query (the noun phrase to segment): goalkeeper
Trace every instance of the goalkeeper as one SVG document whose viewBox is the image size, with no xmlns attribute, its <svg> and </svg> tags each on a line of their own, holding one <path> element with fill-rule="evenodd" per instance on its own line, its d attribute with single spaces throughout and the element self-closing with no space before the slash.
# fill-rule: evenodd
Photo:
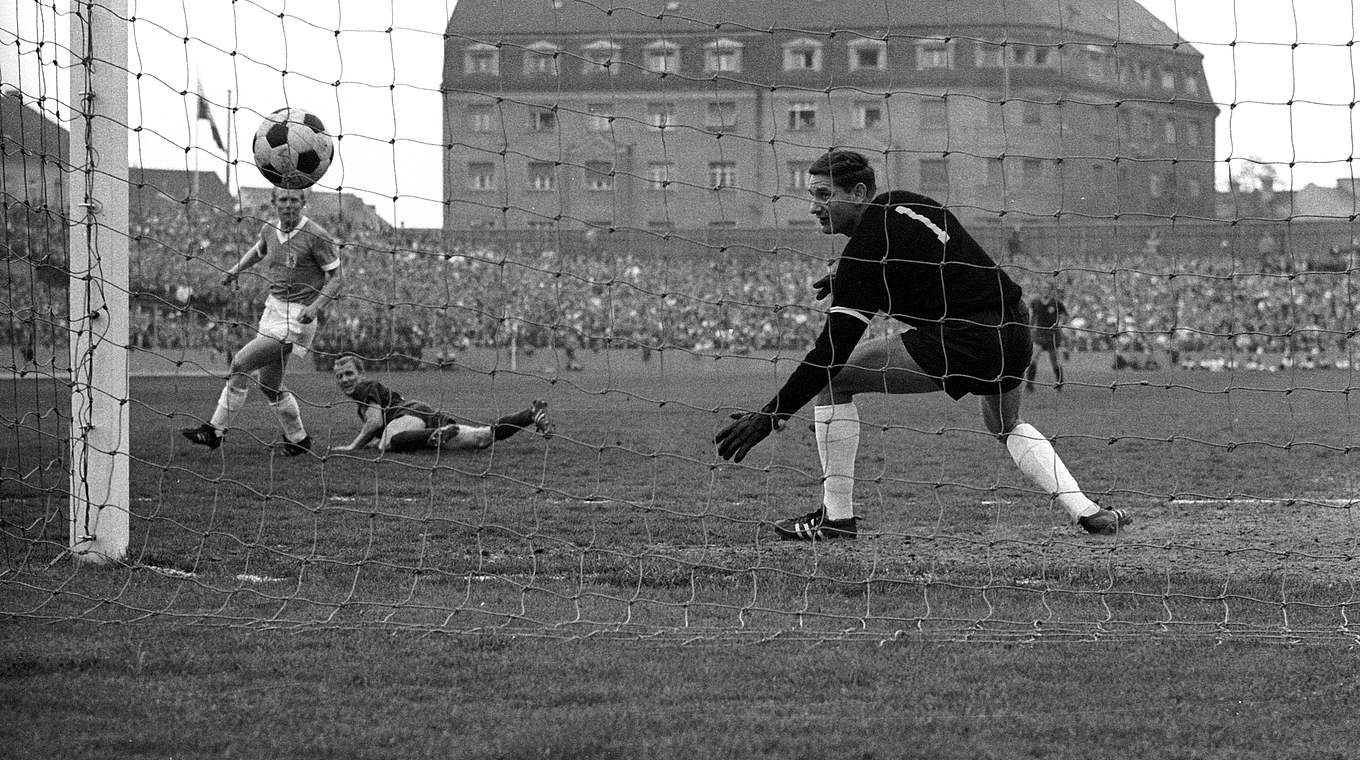
<svg viewBox="0 0 1360 760">
<path fill-rule="evenodd" d="M 358 451 L 376 441 L 379 452 L 403 452 L 425 450 L 469 450 L 484 449 L 531 426 L 546 438 L 552 435 L 552 425 L 546 414 L 547 402 L 537 398 L 526 410 L 500 418 L 491 426 L 458 423 L 449 415 L 421 401 L 403 398 L 401 394 L 366 376 L 365 366 L 358 356 L 346 354 L 339 357 L 333 365 L 334 377 L 341 392 L 356 402 L 358 415 L 362 421 L 360 431 L 349 445 L 331 448 L 336 452 Z"/>
<path fill-rule="evenodd" d="M 822 503 L 810 513 L 774 523 L 775 534 L 786 540 L 854 539 L 859 534 L 852 496 L 861 423 L 855 397 L 861 393 L 917 394 L 944 390 L 953 399 L 977 395 L 985 427 L 1001 442 L 1023 474 L 1064 508 L 1074 522 L 1091 534 L 1114 534 L 1132 521 L 1126 511 L 1101 508 L 1082 492 L 1046 437 L 1020 417 L 1020 387 L 1032 353 L 1029 319 L 1019 288 L 944 207 L 930 198 L 904 191 L 877 194 L 874 171 L 861 153 L 832 149 L 809 168 L 810 212 L 819 220 L 823 233 L 850 237 L 833 274 L 814 284 L 818 298 L 832 297 L 826 321 L 817 342 L 771 400 L 759 410 L 743 414 L 716 435 L 719 456 L 738 463 L 774 429 L 814 399 L 814 431 L 824 474 Z M 861 341 L 871 319 L 880 312 L 906 324 L 905 333 Z"/>
</svg>

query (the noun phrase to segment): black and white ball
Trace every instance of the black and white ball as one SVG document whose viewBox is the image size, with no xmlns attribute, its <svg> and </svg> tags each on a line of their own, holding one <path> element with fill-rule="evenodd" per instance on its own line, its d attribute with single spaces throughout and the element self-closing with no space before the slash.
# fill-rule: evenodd
<svg viewBox="0 0 1360 760">
<path fill-rule="evenodd" d="M 330 166 L 334 152 L 334 144 L 322 121 L 315 114 L 300 108 L 282 108 L 268 115 L 256 131 L 253 143 L 253 148 L 256 165 L 264 178 L 277 187 L 288 189 L 305 189 L 320 180 Z"/>
</svg>

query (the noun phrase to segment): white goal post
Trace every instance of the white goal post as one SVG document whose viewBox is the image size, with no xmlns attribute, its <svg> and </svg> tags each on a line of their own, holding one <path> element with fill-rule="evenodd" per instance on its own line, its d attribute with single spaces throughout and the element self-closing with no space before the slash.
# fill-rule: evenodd
<svg viewBox="0 0 1360 760">
<path fill-rule="evenodd" d="M 70 440 L 70 552 L 80 562 L 103 565 L 125 559 L 130 541 L 128 362 L 129 338 L 128 59 L 127 0 L 79 0 L 72 3 L 70 21 L 71 57 L 68 203 L 71 425 Z"/>
</svg>

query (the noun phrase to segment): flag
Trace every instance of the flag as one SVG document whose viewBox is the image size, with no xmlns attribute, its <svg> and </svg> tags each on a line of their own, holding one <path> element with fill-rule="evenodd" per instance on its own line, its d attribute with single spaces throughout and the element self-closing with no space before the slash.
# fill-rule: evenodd
<svg viewBox="0 0 1360 760">
<path fill-rule="evenodd" d="M 208 103 L 204 96 L 202 84 L 199 81 L 197 92 L 197 120 L 207 120 L 211 130 L 211 134 L 214 142 L 219 149 L 225 152 L 226 148 L 224 142 L 210 110 Z"/>
</svg>

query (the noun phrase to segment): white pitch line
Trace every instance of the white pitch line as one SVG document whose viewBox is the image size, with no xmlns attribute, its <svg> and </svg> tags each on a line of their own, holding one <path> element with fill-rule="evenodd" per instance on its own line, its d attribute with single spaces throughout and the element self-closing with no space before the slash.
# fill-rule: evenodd
<svg viewBox="0 0 1360 760">
<path fill-rule="evenodd" d="M 1217 505 L 1267 505 L 1293 503 L 1302 503 L 1344 507 L 1360 506 L 1360 499 L 1328 498 L 1314 498 L 1297 497 L 1293 498 L 1239 499 L 1176 499 L 1167 503 L 1173 506 Z"/>
<path fill-rule="evenodd" d="M 235 576 L 236 580 L 255 583 L 282 582 L 289 580 L 285 578 L 277 577 L 260 576 L 251 574 L 239 574 Z"/>
</svg>

